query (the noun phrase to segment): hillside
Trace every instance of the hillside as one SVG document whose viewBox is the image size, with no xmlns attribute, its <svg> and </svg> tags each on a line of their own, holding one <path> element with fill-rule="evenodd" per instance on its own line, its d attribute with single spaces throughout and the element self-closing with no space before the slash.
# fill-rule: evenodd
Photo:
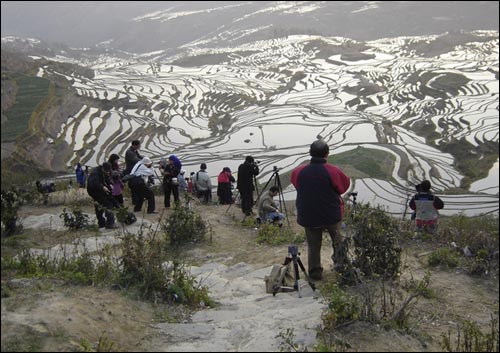
<svg viewBox="0 0 500 353">
<path fill-rule="evenodd" d="M 301 299 L 296 292 L 266 295 L 263 277 L 269 273 L 271 265 L 281 263 L 286 255 L 286 244 L 274 246 L 256 243 L 257 229 L 241 225 L 242 213 L 236 206 L 195 205 L 195 210 L 210 223 L 213 233 L 211 242 L 191 246 L 181 255 L 202 284 L 209 287 L 210 295 L 217 304 L 215 308 L 199 307 L 194 312 L 180 305 L 165 305 L 133 300 L 134 294 L 114 286 L 75 286 L 60 278 L 13 278 L 3 265 L 6 257 L 20 251 L 26 245 L 54 257 L 62 251 L 73 252 L 71 244 L 65 251 L 60 245 L 72 243 L 84 246 L 92 253 L 108 244 L 114 247 L 122 240 L 121 231 L 82 231 L 75 233 L 65 231 L 59 216 L 64 208 L 78 200 L 84 211 L 92 214 L 93 210 L 83 189 L 50 194 L 49 207 L 23 206 L 19 212 L 25 229 L 22 233 L 2 240 L 2 351 L 59 351 L 87 349 L 130 351 L 275 351 L 291 349 L 279 335 L 292 328 L 295 342 L 311 350 L 319 342 L 315 332 L 326 306 L 319 298 L 323 287 L 338 280 L 335 274 L 327 271 L 326 279 L 317 283 L 319 290 L 313 292 L 304 282 Z M 466 274 L 464 268 L 429 267 L 428 258 L 436 247 L 449 247 L 438 238 L 433 240 L 408 239 L 403 242 L 401 285 L 408 280 L 421 280 L 428 271 L 431 275 L 428 296 L 419 299 L 411 312 L 409 330 L 397 330 L 380 324 L 357 320 L 335 330 L 335 339 L 350 344 L 348 351 L 440 351 L 441 334 L 451 333 L 451 338 L 456 338 L 457 327 L 464 319 L 478 324 L 483 332 L 489 332 L 490 314 L 498 313 L 498 271 L 481 278 Z M 322 252 L 324 269 L 330 269 L 331 245 L 325 239 Z M 172 211 L 166 209 L 162 214 L 145 216 L 146 227 L 168 217 Z M 294 221 L 294 207 L 292 203 L 288 206 L 292 230 L 299 233 L 303 231 Z M 344 288 L 352 295 L 364 293 L 366 284 Z M 307 245 L 299 243 L 302 260 L 307 262 Z M 140 231 L 138 223 L 124 229 L 132 233 Z M 157 204 L 161 204 L 163 197 L 157 197 Z M 391 297 L 397 302 L 402 298 Z"/>
</svg>

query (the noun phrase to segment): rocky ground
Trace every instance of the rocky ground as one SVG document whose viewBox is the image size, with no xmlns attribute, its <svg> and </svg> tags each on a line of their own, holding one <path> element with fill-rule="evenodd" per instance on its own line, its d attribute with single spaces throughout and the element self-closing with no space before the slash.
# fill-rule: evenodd
<svg viewBox="0 0 500 353">
<path fill-rule="evenodd" d="M 256 243 L 257 230 L 240 226 L 243 215 L 238 207 L 196 205 L 196 209 L 213 227 L 213 239 L 211 243 L 194 247 L 186 256 L 186 262 L 192 265 L 191 272 L 210 288 L 210 295 L 218 304 L 216 308 L 203 308 L 193 313 L 178 307 L 169 307 L 133 300 L 127 293 L 107 288 L 69 286 L 55 280 L 17 279 L 12 280 L 2 277 L 2 287 L 8 286 L 11 295 L 2 298 L 1 312 L 2 334 L 2 351 L 71 351 L 96 348 L 121 351 L 279 351 L 282 339 L 277 336 L 288 329 L 294 329 L 295 342 L 312 350 L 316 342 L 316 328 L 321 322 L 321 313 L 325 309 L 318 290 L 314 291 L 303 281 L 300 299 L 297 292 L 269 294 L 265 291 L 264 276 L 269 274 L 272 265 L 281 263 L 287 252 L 287 246 L 260 245 Z M 338 337 L 351 343 L 350 351 L 439 351 L 440 336 L 451 328 L 456 333 L 457 322 L 464 319 L 478 322 L 485 332 L 491 319 L 490 314 L 498 311 L 498 279 L 482 279 L 470 277 L 460 271 L 432 269 L 431 288 L 437 296 L 431 299 L 420 299 L 412 314 L 412 331 L 403 332 L 363 322 L 356 322 L 338 330 Z M 21 208 L 20 213 L 26 234 L 37 237 L 37 248 L 58 250 L 58 242 L 69 241 L 53 239 L 50 233 L 62 226 L 59 215 L 64 207 L 63 203 L 85 201 L 86 195 L 81 191 L 73 194 L 53 195 L 47 207 L 33 206 Z M 426 263 L 426 254 L 432 248 L 427 243 L 412 242 L 405 247 L 402 278 L 421 279 L 429 268 Z M 90 247 L 115 242 L 122 229 L 104 231 L 87 236 L 85 243 Z M 330 269 L 331 245 L 325 240 L 322 256 L 325 269 Z M 166 210 L 157 215 L 145 215 L 145 221 L 154 223 L 166 217 L 172 211 Z M 327 282 L 336 280 L 334 273 L 328 273 L 323 281 L 317 283 L 319 288 Z M 302 259 L 307 262 L 307 245 L 298 244 Z M 292 215 L 290 225 L 296 232 L 301 232 Z M 93 209 L 86 202 L 83 210 L 91 214 Z M 157 197 L 157 205 L 162 205 L 162 198 Z M 139 229 L 136 223 L 127 230 Z M 291 204 L 289 213 L 295 212 Z"/>
</svg>

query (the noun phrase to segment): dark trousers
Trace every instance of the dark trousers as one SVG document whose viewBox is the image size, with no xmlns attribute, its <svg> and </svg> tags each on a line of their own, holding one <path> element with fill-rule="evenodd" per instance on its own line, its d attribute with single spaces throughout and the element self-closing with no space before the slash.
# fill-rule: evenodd
<svg viewBox="0 0 500 353">
<path fill-rule="evenodd" d="M 229 183 L 220 183 L 218 184 L 217 195 L 218 195 L 220 204 L 231 204 L 232 202 L 231 184 Z"/>
<path fill-rule="evenodd" d="M 114 225 L 115 221 L 114 213 L 110 210 L 115 206 L 114 199 L 110 196 L 105 196 L 104 195 L 97 197 L 93 197 L 94 201 L 95 211 L 96 217 L 98 221 L 99 228 L 106 227 L 110 227 Z"/>
<path fill-rule="evenodd" d="M 211 201 L 212 197 L 211 190 L 200 190 L 198 191 L 197 192 L 197 197 L 202 200 L 203 203 L 207 204 Z"/>
<path fill-rule="evenodd" d="M 241 205 L 242 211 L 245 215 L 249 216 L 251 214 L 253 205 L 253 192 L 251 189 L 250 191 L 246 190 L 242 191 L 240 189 L 241 201 Z"/>
<path fill-rule="evenodd" d="M 333 252 L 332 259 L 336 265 L 338 264 L 342 264 L 347 260 L 346 255 L 346 249 L 343 249 L 342 238 L 340 230 L 341 221 L 340 222 L 324 227 L 305 227 L 306 236 L 308 245 L 308 269 L 309 273 L 312 277 L 321 278 L 323 270 L 321 262 L 322 233 L 326 229 L 330 236 L 332 242 Z"/>
<path fill-rule="evenodd" d="M 135 194 L 134 212 L 141 211 L 144 200 L 147 199 L 148 203 L 147 212 L 149 213 L 155 211 L 155 200 L 154 193 L 146 183 L 142 183 L 137 185 L 133 185 L 129 184 L 133 197 Z M 134 201 L 134 196 L 133 199 Z"/>
<path fill-rule="evenodd" d="M 164 195 L 164 205 L 165 207 L 169 207 L 171 206 L 170 201 L 171 194 L 173 194 L 174 198 L 174 202 L 177 203 L 179 202 L 179 190 L 178 185 L 174 185 L 173 186 L 171 182 L 165 182 L 163 183 Z"/>
</svg>

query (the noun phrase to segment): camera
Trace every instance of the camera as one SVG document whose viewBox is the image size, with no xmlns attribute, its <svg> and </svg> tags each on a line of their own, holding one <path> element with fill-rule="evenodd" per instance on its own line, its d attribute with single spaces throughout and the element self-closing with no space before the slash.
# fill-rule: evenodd
<svg viewBox="0 0 500 353">
<path fill-rule="evenodd" d="M 355 197 L 358 195 L 358 192 L 351 192 L 347 195 Z"/>
<path fill-rule="evenodd" d="M 292 246 L 288 246 L 288 252 L 292 257 L 296 257 L 298 254 L 298 246 L 294 245 L 290 245 Z"/>
<path fill-rule="evenodd" d="M 278 166 L 273 166 L 273 171 L 279 171 L 281 168 L 276 167 Z"/>
</svg>

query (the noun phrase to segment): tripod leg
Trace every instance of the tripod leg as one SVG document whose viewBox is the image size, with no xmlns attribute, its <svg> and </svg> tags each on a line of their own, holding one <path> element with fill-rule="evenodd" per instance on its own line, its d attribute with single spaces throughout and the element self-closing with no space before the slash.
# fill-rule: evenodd
<svg viewBox="0 0 500 353">
<path fill-rule="evenodd" d="M 294 272 L 295 276 L 294 289 L 298 291 L 299 297 L 300 298 L 302 298 L 300 290 L 300 287 L 298 283 L 299 277 L 299 273 L 297 259 L 296 257 L 293 258 Z"/>
<path fill-rule="evenodd" d="M 314 292 L 316 288 L 314 283 L 313 283 L 308 275 L 302 262 L 300 258 L 301 257 L 297 257 L 297 262 L 299 265 L 302 271 L 303 272 L 308 283 L 312 289 Z"/>
</svg>

